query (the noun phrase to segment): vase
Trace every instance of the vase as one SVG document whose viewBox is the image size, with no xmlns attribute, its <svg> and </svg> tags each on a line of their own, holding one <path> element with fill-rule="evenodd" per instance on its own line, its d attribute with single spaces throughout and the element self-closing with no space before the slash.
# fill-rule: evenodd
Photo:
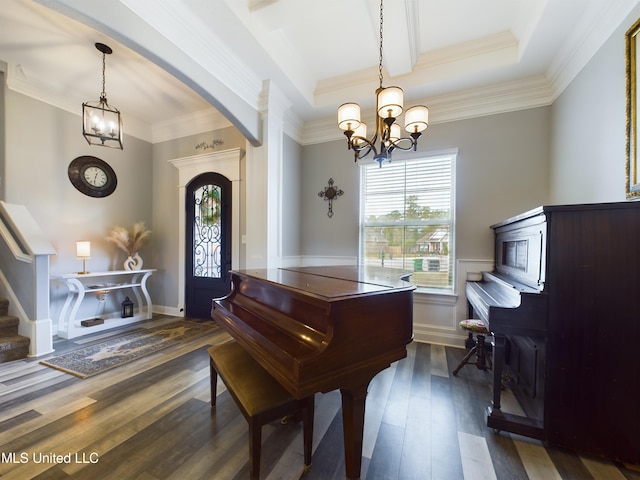
<svg viewBox="0 0 640 480">
<path fill-rule="evenodd" d="M 124 269 L 127 270 L 139 270 L 142 268 L 143 262 L 142 258 L 141 258 L 137 252 L 132 255 L 131 255 L 125 260 L 124 265 Z"/>
</svg>

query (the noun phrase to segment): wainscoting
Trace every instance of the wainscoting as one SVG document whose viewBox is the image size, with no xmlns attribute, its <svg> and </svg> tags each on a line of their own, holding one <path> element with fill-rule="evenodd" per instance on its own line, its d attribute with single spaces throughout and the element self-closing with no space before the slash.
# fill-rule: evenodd
<svg viewBox="0 0 640 480">
<path fill-rule="evenodd" d="M 220 384 L 217 410 L 210 409 L 208 346 L 228 338 L 221 330 L 209 336 L 200 337 L 84 380 L 41 365 L 36 358 L 0 365 L 0 475 L 3 479 L 190 479 L 243 479 L 248 477 L 247 425 L 225 388 Z M 463 349 L 413 342 L 409 347 L 409 356 L 373 378 L 367 402 L 362 479 L 531 479 L 535 480 L 564 479 L 640 480 L 640 473 L 606 461 L 546 447 L 535 441 L 507 433 L 496 434 L 484 425 L 484 410 L 491 396 L 490 374 L 466 365 L 456 378 L 449 374 L 465 353 Z M 344 479 L 340 393 L 316 394 L 313 467 L 305 479 Z M 301 425 L 273 423 L 263 428 L 262 479 L 297 479 L 302 469 Z M 69 340 L 56 340 L 53 347 L 60 353 L 101 341 L 117 332 Z M 173 317 L 158 316 L 143 325 L 152 326 L 171 321 Z M 518 410 L 514 398 L 505 394 L 505 407 Z"/>
</svg>

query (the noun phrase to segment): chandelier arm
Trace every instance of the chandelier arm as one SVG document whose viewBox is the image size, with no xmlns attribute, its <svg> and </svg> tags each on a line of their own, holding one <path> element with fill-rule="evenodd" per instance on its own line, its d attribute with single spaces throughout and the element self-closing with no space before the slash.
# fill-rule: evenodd
<svg viewBox="0 0 640 480">
<path fill-rule="evenodd" d="M 418 133 L 416 134 L 411 134 L 411 137 L 405 137 L 395 140 L 396 141 L 389 140 L 389 149 L 393 148 L 405 151 L 413 150 L 417 150 L 417 145 L 418 137 L 422 134 Z M 408 141 L 410 145 L 405 145 Z"/>
<path fill-rule="evenodd" d="M 358 162 L 357 161 L 366 157 L 373 151 L 373 157 L 375 158 L 379 157 L 378 150 L 375 145 L 376 141 L 376 137 L 370 140 L 366 138 L 358 136 L 353 136 L 350 141 L 350 149 L 353 149 L 354 153 L 354 161 Z M 381 154 L 386 157 L 386 150 L 383 143 L 381 146 Z"/>
<path fill-rule="evenodd" d="M 355 136 L 350 139 L 350 147 L 358 154 L 358 158 L 362 158 L 368 154 L 372 149 L 374 153 L 377 153 L 377 150 L 375 146 L 375 138 L 370 140 L 363 137 Z M 361 153 L 361 152 L 366 149 L 366 153 Z"/>
<path fill-rule="evenodd" d="M 356 162 L 361 159 L 367 157 L 372 150 L 376 156 L 376 151 L 375 146 L 371 144 L 368 143 L 364 146 L 359 146 L 354 148 L 354 161 Z"/>
</svg>

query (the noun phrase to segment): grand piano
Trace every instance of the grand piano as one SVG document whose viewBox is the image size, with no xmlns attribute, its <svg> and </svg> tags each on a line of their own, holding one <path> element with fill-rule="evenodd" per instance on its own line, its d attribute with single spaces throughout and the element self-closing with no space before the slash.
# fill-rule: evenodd
<svg viewBox="0 0 640 480">
<path fill-rule="evenodd" d="M 640 324 L 640 202 L 543 206 L 491 226 L 495 235 L 495 269 L 484 273 L 481 281 L 467 281 L 466 291 L 470 314 L 487 322 L 494 337 L 493 399 L 487 410 L 487 425 L 497 431 L 506 431 L 539 439 L 552 445 L 631 464 L 640 464 L 640 417 L 637 413 L 640 390 L 640 351 L 637 337 Z M 501 394 L 504 388 L 512 389 L 524 411 L 517 414 L 502 412 Z"/>
<path fill-rule="evenodd" d="M 366 394 L 369 383 L 375 375 L 406 355 L 406 347 L 413 339 L 413 291 L 415 287 L 406 281 L 406 272 L 390 269 L 347 267 L 301 267 L 231 272 L 232 288 L 228 296 L 213 301 L 211 316 L 239 342 L 264 368 L 296 398 L 303 398 L 317 392 L 341 390 L 346 474 L 347 479 L 358 479 L 360 475 Z"/>
</svg>

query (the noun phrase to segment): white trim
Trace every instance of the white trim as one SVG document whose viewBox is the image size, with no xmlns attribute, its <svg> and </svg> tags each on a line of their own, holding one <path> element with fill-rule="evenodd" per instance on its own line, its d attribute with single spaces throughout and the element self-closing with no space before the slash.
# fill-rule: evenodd
<svg viewBox="0 0 640 480">
<path fill-rule="evenodd" d="M 163 305 L 153 305 L 153 310 L 151 311 L 155 314 L 163 315 L 167 315 L 179 317 L 184 317 L 185 315 L 184 309 Z"/>
<path fill-rule="evenodd" d="M 8 313 L 19 318 L 18 334 L 30 338 L 29 353 L 28 357 L 36 357 L 48 354 L 54 352 L 52 339 L 54 334 L 53 329 L 53 323 L 51 318 L 31 319 L 24 310 L 20 301 L 16 295 L 4 273 L 0 270 L 0 283 L 2 286 L 3 296 L 6 296 L 9 301 Z"/>
<path fill-rule="evenodd" d="M 231 243 L 232 269 L 238 269 L 240 264 L 240 249 L 241 245 L 240 224 L 240 213 L 241 199 L 240 192 L 241 170 L 241 161 L 245 153 L 242 149 L 236 148 L 223 151 L 203 154 L 169 160 L 171 164 L 179 170 L 178 199 L 178 233 L 179 237 L 178 244 L 178 305 L 175 310 L 181 313 L 177 316 L 183 316 L 185 301 L 185 259 L 184 255 L 186 242 L 186 224 L 185 197 L 186 185 L 194 178 L 203 173 L 210 172 L 215 172 L 225 176 L 232 182 L 232 239 Z"/>
</svg>

